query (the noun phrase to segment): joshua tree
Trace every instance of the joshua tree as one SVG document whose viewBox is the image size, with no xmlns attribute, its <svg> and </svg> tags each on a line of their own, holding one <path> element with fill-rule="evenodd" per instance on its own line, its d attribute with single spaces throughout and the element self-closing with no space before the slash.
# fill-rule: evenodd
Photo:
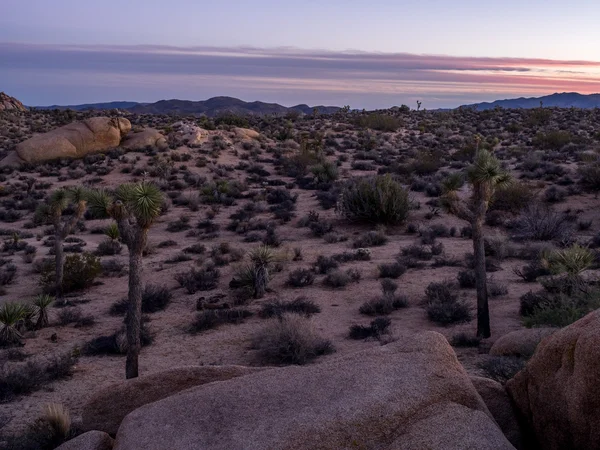
<svg viewBox="0 0 600 450">
<path fill-rule="evenodd" d="M 237 287 L 242 287 L 251 292 L 253 298 L 257 299 L 261 298 L 265 295 L 270 277 L 270 268 L 274 258 L 271 248 L 267 246 L 261 246 L 249 253 L 250 262 L 239 270 L 230 284 L 230 286 Z"/>
<path fill-rule="evenodd" d="M 476 278 L 477 306 L 477 336 L 486 338 L 491 336 L 490 327 L 485 258 L 483 226 L 490 201 L 497 187 L 510 183 L 510 176 L 501 166 L 497 158 L 489 150 L 479 149 L 479 141 L 473 163 L 467 170 L 467 179 L 471 185 L 472 195 L 468 201 L 461 201 L 456 193 L 462 182 L 457 176 L 449 177 L 444 184 L 444 201 L 449 211 L 471 224 Z"/>
<path fill-rule="evenodd" d="M 36 212 L 38 219 L 51 224 L 54 229 L 55 265 L 55 294 L 58 301 L 62 301 L 63 295 L 63 289 L 64 267 L 65 257 L 63 247 L 64 240 L 70 234 L 77 223 L 83 216 L 86 210 L 87 198 L 87 191 L 80 187 L 74 187 L 72 188 L 62 188 L 53 192 L 50 196 L 48 203 L 41 205 Z M 71 206 L 75 212 L 69 217 L 63 218 L 63 212 Z"/>
<path fill-rule="evenodd" d="M 417 101 L 417 111 L 419 111 L 422 104 L 422 102 L 418 100 Z"/>
<path fill-rule="evenodd" d="M 138 363 L 141 341 L 142 271 L 143 271 L 142 254 L 146 247 L 148 231 L 156 218 L 160 215 L 163 198 L 161 191 L 157 186 L 149 182 L 145 181 L 133 184 L 122 184 L 112 194 L 105 191 L 93 191 L 89 197 L 89 206 L 95 217 L 110 217 L 115 220 L 122 240 L 129 249 L 129 278 L 128 309 L 126 319 L 127 350 L 126 371 L 126 379 L 138 377 Z"/>
</svg>

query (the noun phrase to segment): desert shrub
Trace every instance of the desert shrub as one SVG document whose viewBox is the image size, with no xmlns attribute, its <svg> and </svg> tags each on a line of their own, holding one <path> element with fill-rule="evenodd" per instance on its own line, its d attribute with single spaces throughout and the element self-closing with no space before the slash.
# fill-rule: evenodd
<svg viewBox="0 0 600 450">
<path fill-rule="evenodd" d="M 558 150 L 572 141 L 573 137 L 570 132 L 566 131 L 558 130 L 553 130 L 545 133 L 541 132 L 537 133 L 532 142 L 533 145 L 539 148 L 544 149 Z"/>
<path fill-rule="evenodd" d="M 17 266 L 11 262 L 8 263 L 1 266 L 0 269 L 0 286 L 5 286 L 13 283 L 15 279 L 17 272 Z"/>
<path fill-rule="evenodd" d="M 364 248 L 376 246 L 382 246 L 386 244 L 388 239 L 383 232 L 379 231 L 370 231 L 357 238 L 353 243 L 353 248 Z"/>
<path fill-rule="evenodd" d="M 517 357 L 509 356 L 490 356 L 482 361 L 478 364 L 485 374 L 488 377 L 501 383 L 505 383 L 516 375 L 521 370 L 525 367 L 525 360 Z"/>
<path fill-rule="evenodd" d="M 0 401 L 8 401 L 13 399 L 17 396 L 30 393 L 41 388 L 45 385 L 55 380 L 64 378 L 70 375 L 72 368 L 77 361 L 77 357 L 70 350 L 69 352 L 53 354 L 46 357 L 30 358 L 25 362 L 12 365 L 4 364 L 0 369 Z"/>
<path fill-rule="evenodd" d="M 152 313 L 163 310 L 167 307 L 172 298 L 172 294 L 168 288 L 164 285 L 146 284 L 142 292 L 142 313 Z M 122 315 L 126 313 L 128 308 L 128 298 L 123 298 L 111 306 L 110 310 L 110 314 L 115 315 Z"/>
<path fill-rule="evenodd" d="M 296 315 L 288 316 L 274 319 L 257 334 L 253 341 L 253 348 L 257 350 L 258 359 L 263 364 L 292 364 L 303 365 L 322 355 L 328 354 L 334 351 L 333 345 L 330 341 L 319 336 L 308 319 Z"/>
<path fill-rule="evenodd" d="M 372 337 L 376 339 L 380 339 L 383 334 L 389 333 L 388 329 L 391 324 L 391 320 L 388 318 L 375 318 L 368 326 L 360 325 L 353 325 L 350 327 L 349 338 L 355 340 L 366 339 Z"/>
<path fill-rule="evenodd" d="M 303 287 L 308 286 L 313 284 L 315 278 L 314 274 L 311 270 L 299 268 L 289 273 L 287 281 L 287 285 L 294 287 Z"/>
<path fill-rule="evenodd" d="M 252 316 L 252 312 L 246 309 L 232 308 L 234 309 L 207 310 L 198 312 L 193 322 L 189 328 L 189 332 L 193 334 L 217 327 L 224 324 L 238 324 L 243 322 L 248 317 Z"/>
<path fill-rule="evenodd" d="M 209 265 L 203 268 L 197 269 L 192 267 L 188 272 L 177 273 L 174 278 L 180 285 L 180 286 L 185 288 L 189 294 L 193 294 L 199 291 L 204 291 L 211 290 L 217 287 L 220 275 L 219 271 L 216 267 Z"/>
<path fill-rule="evenodd" d="M 472 317 L 468 306 L 464 301 L 459 299 L 451 284 L 447 282 L 432 282 L 427 287 L 425 293 L 425 308 L 429 319 L 434 322 L 442 325 L 446 325 L 470 321 Z"/>
<path fill-rule="evenodd" d="M 328 257 L 321 255 L 319 255 L 315 264 L 315 270 L 320 274 L 325 274 L 331 270 L 339 267 L 339 263 L 332 257 Z"/>
<path fill-rule="evenodd" d="M 476 274 L 474 270 L 463 270 L 458 273 L 457 278 L 458 283 L 461 288 L 475 288 L 476 284 Z"/>
<path fill-rule="evenodd" d="M 128 352 L 128 347 L 125 327 L 110 335 L 97 337 L 87 342 L 82 349 L 82 354 L 90 356 L 99 355 L 124 355 Z M 153 336 L 146 323 L 145 317 L 142 317 L 140 338 L 142 347 L 152 344 L 153 340 Z"/>
<path fill-rule="evenodd" d="M 600 191 L 600 163 L 596 162 L 591 164 L 584 164 L 578 168 L 578 173 L 580 177 L 579 181 L 582 187 L 587 191 L 596 192 Z"/>
<path fill-rule="evenodd" d="M 524 317 L 524 324 L 528 327 L 544 326 L 561 327 L 568 326 L 593 311 L 600 308 L 600 290 L 589 288 L 585 288 L 570 295 L 562 293 L 554 294 L 546 296 L 536 304 L 532 306 L 529 314 Z M 530 299 L 531 304 L 534 302 Z"/>
<path fill-rule="evenodd" d="M 109 260 L 102 260 L 101 262 L 102 272 L 103 276 L 110 277 L 117 277 L 124 276 L 127 272 L 127 270 L 124 263 L 121 262 L 116 259 L 111 259 Z"/>
<path fill-rule="evenodd" d="M 521 278 L 526 282 L 532 282 L 536 281 L 538 277 L 550 275 L 550 270 L 538 260 L 535 261 L 522 267 L 521 269 L 514 269 L 514 273 Z"/>
<path fill-rule="evenodd" d="M 407 267 L 399 262 L 394 262 L 392 263 L 383 263 L 378 266 L 378 272 L 380 278 L 391 278 L 395 279 L 399 277 L 407 271 Z"/>
<path fill-rule="evenodd" d="M 535 193 L 529 185 L 519 182 L 514 182 L 507 185 L 497 187 L 490 203 L 490 211 L 504 211 L 516 214 L 531 204 L 535 198 Z"/>
<path fill-rule="evenodd" d="M 314 302 L 303 297 L 299 297 L 292 301 L 282 301 L 278 299 L 269 301 L 263 304 L 259 313 L 259 316 L 263 318 L 280 317 L 287 313 L 293 313 L 305 316 L 307 317 L 320 312 L 321 308 L 316 304 Z"/>
<path fill-rule="evenodd" d="M 551 203 L 556 203 L 564 201 L 568 194 L 566 190 L 555 186 L 550 186 L 544 193 L 544 201 Z"/>
<path fill-rule="evenodd" d="M 73 324 L 77 328 L 85 327 L 93 325 L 95 321 L 94 317 L 90 315 L 84 315 L 80 307 L 74 306 L 76 307 L 69 307 L 61 309 L 58 314 L 58 323 L 63 326 Z"/>
<path fill-rule="evenodd" d="M 397 284 L 390 279 L 386 278 L 381 281 L 382 296 L 370 300 L 362 304 L 358 311 L 362 314 L 369 315 L 386 315 L 398 309 L 403 308 L 408 306 L 408 300 L 406 296 L 396 294 Z"/>
<path fill-rule="evenodd" d="M 487 287 L 488 295 L 493 298 L 494 297 L 503 296 L 508 294 L 508 287 L 504 284 L 497 281 L 498 280 L 490 279 L 487 282 Z"/>
<path fill-rule="evenodd" d="M 546 207 L 536 205 L 528 208 L 516 219 L 512 225 L 513 238 L 519 240 L 556 241 L 567 242 L 572 239 L 573 229 L 573 225 L 564 215 Z"/>
<path fill-rule="evenodd" d="M 356 120 L 356 126 L 364 128 L 369 128 L 380 131 L 389 132 L 393 132 L 403 125 L 400 119 L 390 115 L 379 113 L 371 113 L 367 115 L 363 115 L 359 116 Z"/>
<path fill-rule="evenodd" d="M 113 256 L 121 253 L 122 249 L 122 245 L 119 241 L 110 239 L 106 239 L 99 243 L 97 248 L 95 254 L 99 256 Z"/>
<path fill-rule="evenodd" d="M 102 271 L 102 266 L 98 257 L 90 253 L 84 253 L 80 254 L 73 254 L 67 255 L 65 259 L 63 285 L 62 283 L 63 293 L 67 293 L 86 289 L 92 286 L 96 277 L 100 275 Z M 55 269 L 54 260 L 47 260 L 42 268 L 41 275 L 41 283 L 45 293 L 53 294 L 55 289 Z"/>
<path fill-rule="evenodd" d="M 452 336 L 450 343 L 453 347 L 478 347 L 481 341 L 481 338 L 477 336 L 463 332 L 461 332 Z"/>
<path fill-rule="evenodd" d="M 433 254 L 431 248 L 427 248 L 427 246 L 418 244 L 414 244 L 409 246 L 402 249 L 400 254 L 403 256 L 415 258 L 419 260 L 430 260 L 433 258 Z"/>
<path fill-rule="evenodd" d="M 348 219 L 365 222 L 388 224 L 393 225 L 402 223 L 408 218 L 410 203 L 407 191 L 401 185 L 388 174 L 369 177 L 351 179 L 345 185 L 337 206 L 337 212 Z"/>
<path fill-rule="evenodd" d="M 348 271 L 344 272 L 340 270 L 333 270 L 328 272 L 324 280 L 325 285 L 334 288 L 339 288 L 344 287 L 354 280 L 355 277 L 351 271 L 353 269 L 349 269 Z M 360 275 L 358 277 L 360 280 Z"/>
</svg>

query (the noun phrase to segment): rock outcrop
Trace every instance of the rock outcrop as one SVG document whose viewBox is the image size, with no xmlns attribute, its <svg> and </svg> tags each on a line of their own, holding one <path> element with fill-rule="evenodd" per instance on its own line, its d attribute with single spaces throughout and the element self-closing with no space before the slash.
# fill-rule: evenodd
<svg viewBox="0 0 600 450">
<path fill-rule="evenodd" d="M 251 448 L 255 450 L 269 449 L 306 450 L 374 448 L 392 450 L 421 448 L 446 450 L 459 449 L 498 450 L 514 448 L 502 433 L 444 337 L 433 331 L 413 336 L 403 336 L 397 341 L 384 346 L 340 357 L 332 357 L 317 364 L 303 367 L 285 367 L 192 388 L 135 410 L 123 420 L 116 437 L 114 450 L 157 449 L 239 450 Z"/>
<path fill-rule="evenodd" d="M 556 332 L 542 341 L 526 367 L 507 383 L 507 389 L 518 409 L 526 427 L 532 431 L 537 441 L 544 450 L 596 449 L 600 448 L 600 310 L 597 310 L 571 325 Z"/>
<path fill-rule="evenodd" d="M 99 431 L 89 431 L 78 436 L 66 442 L 55 449 L 56 450 L 111 450 L 113 447 L 113 439 L 106 433 Z"/>
<path fill-rule="evenodd" d="M 192 123 L 182 122 L 177 122 L 173 125 L 174 133 L 171 135 L 177 145 L 187 145 L 191 147 L 199 146 L 208 140 L 209 135 L 208 131 Z"/>
<path fill-rule="evenodd" d="M 80 158 L 90 154 L 105 151 L 119 146 L 122 138 L 131 130 L 131 123 L 126 118 L 93 117 L 80 122 L 75 122 L 43 134 L 37 135 L 17 145 L 15 154 L 9 156 L 0 162 L 0 165 L 12 165 L 23 162 L 32 164 L 50 160 L 65 158 Z"/>
<path fill-rule="evenodd" d="M 26 111 L 27 109 L 20 101 L 4 93 L 5 92 L 0 92 L 0 112 L 5 111 Z"/>
<path fill-rule="evenodd" d="M 486 405 L 502 431 L 507 438 L 516 449 L 524 449 L 521 431 L 511 400 L 504 386 L 496 381 L 491 379 L 475 376 L 471 376 L 471 381 L 484 401 Z"/>
<path fill-rule="evenodd" d="M 127 150 L 142 150 L 148 147 L 154 147 L 160 149 L 168 147 L 167 141 L 164 135 L 157 130 L 152 128 L 147 128 L 138 132 L 128 134 L 121 143 L 121 147 Z"/>
<path fill-rule="evenodd" d="M 123 418 L 132 411 L 144 405 L 167 397 L 189 388 L 213 382 L 226 380 L 263 370 L 262 368 L 251 368 L 240 366 L 193 366 L 189 367 L 182 367 L 147 375 L 113 384 L 94 394 L 83 408 L 81 429 L 86 430 L 101 430 L 114 436 Z"/>
<path fill-rule="evenodd" d="M 512 356 L 528 358 L 532 356 L 542 339 L 554 333 L 558 329 L 554 328 L 532 328 L 530 329 L 524 329 L 511 332 L 501 337 L 495 341 L 490 350 L 489 354 L 496 356 Z"/>
</svg>

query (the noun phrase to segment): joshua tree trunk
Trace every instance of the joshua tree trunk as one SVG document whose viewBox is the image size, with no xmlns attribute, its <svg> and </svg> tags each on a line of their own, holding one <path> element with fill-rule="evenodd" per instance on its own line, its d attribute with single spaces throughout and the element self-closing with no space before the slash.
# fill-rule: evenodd
<svg viewBox="0 0 600 450">
<path fill-rule="evenodd" d="M 126 321 L 127 350 L 126 369 L 126 379 L 139 377 L 138 363 L 141 346 L 142 295 L 142 277 L 143 267 L 142 254 L 146 244 L 147 230 L 143 229 L 129 230 L 127 242 L 129 253 L 129 282 L 128 307 Z"/>
<path fill-rule="evenodd" d="M 474 256 L 474 268 L 476 276 L 477 310 L 477 336 L 487 338 L 491 336 L 489 311 L 487 287 L 485 254 L 483 226 L 487 209 L 486 195 L 484 186 L 474 186 L 475 213 L 472 222 L 472 233 Z"/>
<path fill-rule="evenodd" d="M 55 296 L 58 304 L 62 303 L 63 299 L 63 290 L 64 268 L 64 264 L 65 260 L 63 244 L 63 238 L 61 233 L 55 233 L 55 240 L 54 244 L 55 248 Z"/>
</svg>

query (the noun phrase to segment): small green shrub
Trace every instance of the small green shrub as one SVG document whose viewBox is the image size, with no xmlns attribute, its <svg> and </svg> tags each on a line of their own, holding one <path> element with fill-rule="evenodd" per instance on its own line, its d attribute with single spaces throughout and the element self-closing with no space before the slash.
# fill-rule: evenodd
<svg viewBox="0 0 600 450">
<path fill-rule="evenodd" d="M 294 313 L 308 317 L 321 311 L 320 307 L 312 301 L 307 299 L 304 297 L 299 297 L 292 301 L 287 302 L 276 299 L 276 300 L 269 301 L 263 304 L 259 313 L 259 316 L 263 318 L 280 317 L 287 313 Z"/>
<path fill-rule="evenodd" d="M 86 252 L 79 254 L 70 254 L 66 256 L 64 266 L 63 293 L 67 293 L 84 290 L 92 286 L 95 280 L 102 272 L 102 267 L 99 258 L 92 254 Z M 50 294 L 54 294 L 55 288 L 55 269 L 54 260 L 47 260 L 44 264 L 41 270 L 41 282 L 44 292 Z"/>
<path fill-rule="evenodd" d="M 428 285 L 425 292 L 426 312 L 430 320 L 441 325 L 446 325 L 470 321 L 472 316 L 468 306 L 463 300 L 459 299 L 457 294 L 450 283 L 446 282 L 433 282 Z"/>
<path fill-rule="evenodd" d="M 389 333 L 388 329 L 391 324 L 391 320 L 388 318 L 375 318 L 368 326 L 360 325 L 352 325 L 350 329 L 349 336 L 350 339 L 358 340 L 365 339 L 372 337 L 376 339 L 381 339 L 382 335 Z"/>
<path fill-rule="evenodd" d="M 410 203 L 407 190 L 403 188 L 399 182 L 393 179 L 390 174 L 351 179 L 345 185 L 337 206 L 338 213 L 350 220 L 394 225 L 403 223 L 409 215 Z"/>
<path fill-rule="evenodd" d="M 243 322 L 248 317 L 252 316 L 252 312 L 246 309 L 222 309 L 220 310 L 207 310 L 197 313 L 196 317 L 189 329 L 189 332 L 193 334 L 217 327 L 224 324 L 238 324 Z"/>
</svg>

